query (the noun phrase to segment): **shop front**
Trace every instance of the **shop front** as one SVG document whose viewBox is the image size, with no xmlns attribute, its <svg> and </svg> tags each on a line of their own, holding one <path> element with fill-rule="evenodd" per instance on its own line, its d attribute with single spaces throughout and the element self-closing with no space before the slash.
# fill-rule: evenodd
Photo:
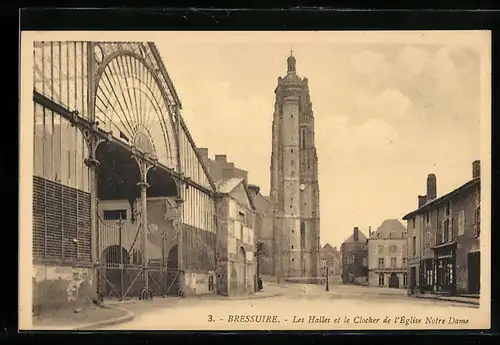
<svg viewBox="0 0 500 345">
<path fill-rule="evenodd" d="M 456 242 L 446 244 L 434 247 L 434 285 L 434 292 L 451 295 L 456 295 Z"/>
</svg>

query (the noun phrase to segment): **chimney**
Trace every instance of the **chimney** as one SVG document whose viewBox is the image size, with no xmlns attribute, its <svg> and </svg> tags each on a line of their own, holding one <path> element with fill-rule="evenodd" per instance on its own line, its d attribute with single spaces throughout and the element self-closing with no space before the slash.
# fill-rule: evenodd
<svg viewBox="0 0 500 345">
<path fill-rule="evenodd" d="M 260 191 L 260 187 L 256 185 L 250 184 L 249 183 L 248 188 L 254 195 L 254 196 L 258 194 Z"/>
<path fill-rule="evenodd" d="M 371 227 L 370 225 L 369 227 L 369 237 L 371 237 L 372 236 Z"/>
<path fill-rule="evenodd" d="M 201 158 L 204 162 L 208 162 L 208 149 L 206 148 L 197 148 L 197 151 Z"/>
<path fill-rule="evenodd" d="M 227 155 L 223 155 L 217 154 L 219 155 L 215 155 L 215 160 L 220 163 L 224 163 L 227 162 Z"/>
<path fill-rule="evenodd" d="M 480 160 L 476 160 L 472 163 L 473 171 L 473 175 L 472 177 L 473 179 L 481 177 L 480 176 Z"/>
<path fill-rule="evenodd" d="M 436 183 L 436 176 L 433 174 L 429 174 L 427 178 L 427 200 L 432 200 L 436 199 L 437 193 L 436 188 L 437 190 Z"/>
<path fill-rule="evenodd" d="M 418 208 L 420 208 L 424 206 L 426 204 L 427 200 L 427 196 L 425 196 L 419 195 L 418 198 Z"/>
<path fill-rule="evenodd" d="M 356 241 L 357 242 L 359 238 L 359 231 L 358 227 L 354 227 L 353 233 L 354 241 Z"/>
</svg>

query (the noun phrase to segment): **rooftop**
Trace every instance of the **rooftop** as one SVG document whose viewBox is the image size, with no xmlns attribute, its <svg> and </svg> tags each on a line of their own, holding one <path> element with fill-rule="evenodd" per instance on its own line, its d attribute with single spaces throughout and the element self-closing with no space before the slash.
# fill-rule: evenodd
<svg viewBox="0 0 500 345">
<path fill-rule="evenodd" d="M 373 232 L 371 238 L 390 238 L 392 233 L 395 238 L 403 237 L 407 230 L 405 226 L 397 219 L 385 219 L 382 223 L 377 229 L 377 230 Z"/>
<path fill-rule="evenodd" d="M 470 188 L 479 184 L 480 184 L 480 176 L 467 182 L 459 187 L 448 193 L 438 198 L 431 200 L 421 207 L 409 213 L 403 217 L 403 220 L 407 220 L 413 216 L 421 213 L 426 211 L 430 209 L 434 206 L 438 205 L 448 200 L 452 197 L 460 193 L 465 191 Z"/>
<path fill-rule="evenodd" d="M 362 243 L 366 242 L 367 238 L 365 234 L 361 231 L 359 229 L 358 236 L 358 241 L 355 241 L 354 238 L 354 234 L 351 234 L 344 242 L 344 244 L 353 243 Z"/>
</svg>

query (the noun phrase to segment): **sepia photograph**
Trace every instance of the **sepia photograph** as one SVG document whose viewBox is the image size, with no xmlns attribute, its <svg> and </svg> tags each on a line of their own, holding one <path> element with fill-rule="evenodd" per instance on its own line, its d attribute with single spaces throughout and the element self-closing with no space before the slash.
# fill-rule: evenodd
<svg viewBox="0 0 500 345">
<path fill-rule="evenodd" d="M 20 142 L 19 329 L 24 330 L 110 331 L 115 330 L 399 330 L 490 329 L 491 171 L 491 35 L 489 31 L 456 31 L 23 31 L 21 35 Z"/>
</svg>

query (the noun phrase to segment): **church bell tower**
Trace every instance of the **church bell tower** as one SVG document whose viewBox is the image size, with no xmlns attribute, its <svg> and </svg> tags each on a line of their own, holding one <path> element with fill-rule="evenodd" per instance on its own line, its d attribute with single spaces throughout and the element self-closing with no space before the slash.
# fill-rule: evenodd
<svg viewBox="0 0 500 345">
<path fill-rule="evenodd" d="M 275 274 L 281 278 L 314 278 L 319 276 L 320 226 L 318 171 L 318 160 L 315 146 L 314 133 L 314 119 L 307 78 L 301 79 L 296 72 L 296 59 L 291 52 L 287 60 L 287 75 L 278 78 L 278 84 L 275 90 L 276 97 L 272 128 L 271 181 L 271 197 L 275 206 L 274 213 L 275 249 Z"/>
</svg>

